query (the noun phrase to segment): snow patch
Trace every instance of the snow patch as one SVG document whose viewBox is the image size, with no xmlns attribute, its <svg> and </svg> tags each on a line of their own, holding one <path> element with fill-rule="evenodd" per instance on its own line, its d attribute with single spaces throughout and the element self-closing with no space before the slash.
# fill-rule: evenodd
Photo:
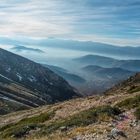
<svg viewBox="0 0 140 140">
<path fill-rule="evenodd" d="M 12 80 L 8 78 L 1 74 L 0 75 L 0 76 L 10 81 L 12 81 Z"/>
<path fill-rule="evenodd" d="M 36 82 L 37 80 L 34 76 L 30 76 L 29 78 L 28 76 L 28 80 L 31 82 Z"/>
<path fill-rule="evenodd" d="M 19 79 L 19 81 L 22 81 L 23 78 L 22 77 L 18 72 L 16 75 Z"/>
<path fill-rule="evenodd" d="M 113 76 L 107 75 L 107 78 L 111 79 L 112 77 Z"/>
<path fill-rule="evenodd" d="M 10 72 L 11 70 L 10 66 L 7 70 L 6 68 L 6 72 Z"/>
<path fill-rule="evenodd" d="M 52 87 L 53 83 L 52 82 L 49 83 Z"/>
</svg>

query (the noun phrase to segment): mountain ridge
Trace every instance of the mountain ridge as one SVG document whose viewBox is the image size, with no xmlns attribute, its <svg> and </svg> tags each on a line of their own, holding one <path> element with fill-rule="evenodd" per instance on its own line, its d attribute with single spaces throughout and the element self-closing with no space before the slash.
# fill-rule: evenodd
<svg viewBox="0 0 140 140">
<path fill-rule="evenodd" d="M 8 100 L 12 100 L 20 102 L 25 104 L 23 105 L 27 105 L 30 107 L 37 107 L 41 105 L 53 103 L 55 102 L 67 100 L 72 98 L 80 96 L 73 87 L 72 87 L 62 78 L 53 72 L 49 69 L 44 67 L 40 64 L 34 62 L 30 60 L 2 49 L 0 49 L 0 64 L 1 62 L 0 69 L 0 77 L 1 95 L 4 95 L 4 97 L 10 99 Z"/>
<path fill-rule="evenodd" d="M 130 71 L 139 72 L 140 70 L 140 60 L 120 60 L 109 57 L 102 56 L 98 55 L 87 55 L 77 58 L 73 59 L 73 61 L 80 62 L 78 63 L 89 65 L 97 65 L 103 67 L 109 68 L 114 67 L 119 67 L 123 69 L 129 70 Z"/>
</svg>

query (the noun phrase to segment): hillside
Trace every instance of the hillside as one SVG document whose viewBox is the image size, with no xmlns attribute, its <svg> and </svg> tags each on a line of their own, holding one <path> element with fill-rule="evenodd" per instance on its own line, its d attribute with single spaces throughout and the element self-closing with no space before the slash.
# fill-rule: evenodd
<svg viewBox="0 0 140 140">
<path fill-rule="evenodd" d="M 92 97 L 74 99 L 60 103 L 55 104 L 53 105 L 45 106 L 25 111 L 17 112 L 4 116 L 0 116 L 0 137 L 5 140 L 9 138 L 12 140 L 17 139 L 34 140 L 32 139 L 39 140 L 63 140 L 61 139 L 67 140 L 71 139 L 72 140 L 86 140 L 90 139 L 101 140 L 110 140 L 114 139 L 123 140 L 139 140 L 140 136 L 140 84 L 140 72 L 134 76 L 114 87 L 101 96 L 90 96 Z"/>
<path fill-rule="evenodd" d="M 97 55 L 86 55 L 78 58 L 76 58 L 72 60 L 78 63 L 80 63 L 85 66 L 86 65 L 95 65 L 108 68 L 116 67 L 124 69 L 131 71 L 138 72 L 140 71 L 140 60 L 120 60 L 108 57 L 101 56 Z"/>
<path fill-rule="evenodd" d="M 113 83 L 113 79 L 116 79 L 116 81 L 119 80 L 117 81 L 125 79 L 127 77 L 129 77 L 135 73 L 135 72 L 130 71 L 120 68 L 115 67 L 111 68 L 106 68 L 98 66 L 93 65 L 89 65 L 87 66 L 82 68 L 82 70 L 88 73 L 89 75 L 89 73 L 93 75 L 95 75 L 99 77 L 106 78 L 106 79 L 109 78 L 112 80 Z"/>
<path fill-rule="evenodd" d="M 86 82 L 86 80 L 78 75 L 71 73 L 69 71 L 57 66 L 47 65 L 43 65 L 48 68 L 57 74 L 62 77 L 67 81 L 69 82 L 67 83 L 69 83 L 74 87 L 76 87 L 76 85 L 81 84 Z"/>
<path fill-rule="evenodd" d="M 47 104 L 48 104 L 47 100 L 43 99 L 39 93 L 34 91 L 32 91 L 24 87 L 24 86 L 17 83 L 6 78 L 1 75 L 0 76 L 0 115 L 3 115 L 8 113 L 13 112 L 20 110 L 29 109 L 35 107 L 41 106 Z"/>
<path fill-rule="evenodd" d="M 93 65 L 87 65 L 83 67 L 82 67 L 77 64 L 77 68 L 74 69 L 77 71 L 74 71 L 70 72 L 71 69 L 65 69 L 62 67 L 61 67 L 50 65 L 43 64 L 43 66 L 44 66 L 50 69 L 57 74 L 65 79 L 69 84 L 77 89 L 79 93 L 80 93 L 84 96 L 90 95 L 101 94 L 105 91 L 121 81 L 125 80 L 129 77 L 135 74 L 136 73 L 125 69 L 114 67 L 109 68 Z M 100 60 L 103 61 L 104 61 L 104 59 Z M 101 64 L 100 62 L 99 64 Z M 81 68 L 78 68 L 79 67 Z"/>
<path fill-rule="evenodd" d="M 44 67 L 41 65 L 22 57 L 9 52 L 2 49 L 0 49 L 0 101 L 3 107 L 0 108 L 2 112 L 0 114 L 4 114 L 10 112 L 14 109 L 14 110 L 18 110 L 24 108 L 37 107 L 41 105 L 53 103 L 66 100 L 79 96 L 69 84 L 62 78 L 53 72 L 49 69 Z"/>
<path fill-rule="evenodd" d="M 125 80 L 131 76 L 135 74 L 136 73 L 125 69 L 115 67 L 109 68 L 93 65 L 88 65 L 86 66 L 85 66 L 80 69 L 83 77 L 86 79 L 86 82 L 82 84 L 78 87 L 79 91 L 81 91 L 85 94 L 82 95 L 90 95 L 101 94 L 115 85 Z"/>
<path fill-rule="evenodd" d="M 133 76 L 132 76 L 126 80 L 118 84 L 112 88 L 106 91 L 105 94 L 113 94 L 111 93 L 117 94 L 122 93 L 120 92 L 127 93 L 127 92 L 131 93 L 135 92 L 140 91 L 140 73 L 137 73 Z"/>
</svg>

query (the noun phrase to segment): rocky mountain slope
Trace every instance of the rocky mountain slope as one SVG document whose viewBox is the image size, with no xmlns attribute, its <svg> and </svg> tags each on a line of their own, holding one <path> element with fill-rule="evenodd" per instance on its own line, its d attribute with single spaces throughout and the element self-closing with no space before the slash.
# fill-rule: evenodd
<svg viewBox="0 0 140 140">
<path fill-rule="evenodd" d="M 136 75 L 121 83 L 109 90 L 102 96 L 93 96 L 85 98 L 79 98 L 52 105 L 45 106 L 29 110 L 17 112 L 4 116 L 0 116 L 0 138 L 5 140 L 7 139 L 14 140 L 18 139 L 33 140 L 52 140 L 50 139 L 57 140 L 114 140 L 112 139 L 121 140 L 139 140 L 140 136 L 140 77 L 140 73 L 136 74 Z"/>
<path fill-rule="evenodd" d="M 79 96 L 69 84 L 62 78 L 53 72 L 49 69 L 44 67 L 41 65 L 22 57 L 14 54 L 2 49 L 0 49 L 0 98 L 0 102 L 1 106 L 0 107 L 0 114 L 4 114 L 12 111 L 22 109 L 24 108 L 37 107 L 41 105 L 53 103 L 55 102 L 67 100 L 72 98 L 75 97 Z"/>
<path fill-rule="evenodd" d="M 78 87 L 75 85 L 81 84 L 86 82 L 87 81 L 83 78 L 75 74 L 71 73 L 67 70 L 57 66 L 47 65 L 43 65 L 46 67 L 47 67 L 53 71 L 57 74 L 62 77 L 67 81 L 69 82 L 67 83 L 69 83 L 74 87 Z"/>
</svg>

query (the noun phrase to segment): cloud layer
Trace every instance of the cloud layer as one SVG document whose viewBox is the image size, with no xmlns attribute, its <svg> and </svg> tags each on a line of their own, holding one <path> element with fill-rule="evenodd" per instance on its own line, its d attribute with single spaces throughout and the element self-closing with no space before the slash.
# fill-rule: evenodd
<svg viewBox="0 0 140 140">
<path fill-rule="evenodd" d="M 5 0 L 0 2 L 0 36 L 8 36 L 13 38 L 18 36 L 22 37 L 45 38 L 50 37 L 71 39 L 82 40 L 86 40 L 99 41 L 109 43 L 119 44 L 124 45 L 124 44 L 129 45 L 140 45 L 140 0 L 123 0 L 125 1 L 120 0 L 114 1 L 116 0 L 109 0 L 105 1 L 101 0 L 22 0 L 24 1 L 16 0 Z"/>
</svg>

